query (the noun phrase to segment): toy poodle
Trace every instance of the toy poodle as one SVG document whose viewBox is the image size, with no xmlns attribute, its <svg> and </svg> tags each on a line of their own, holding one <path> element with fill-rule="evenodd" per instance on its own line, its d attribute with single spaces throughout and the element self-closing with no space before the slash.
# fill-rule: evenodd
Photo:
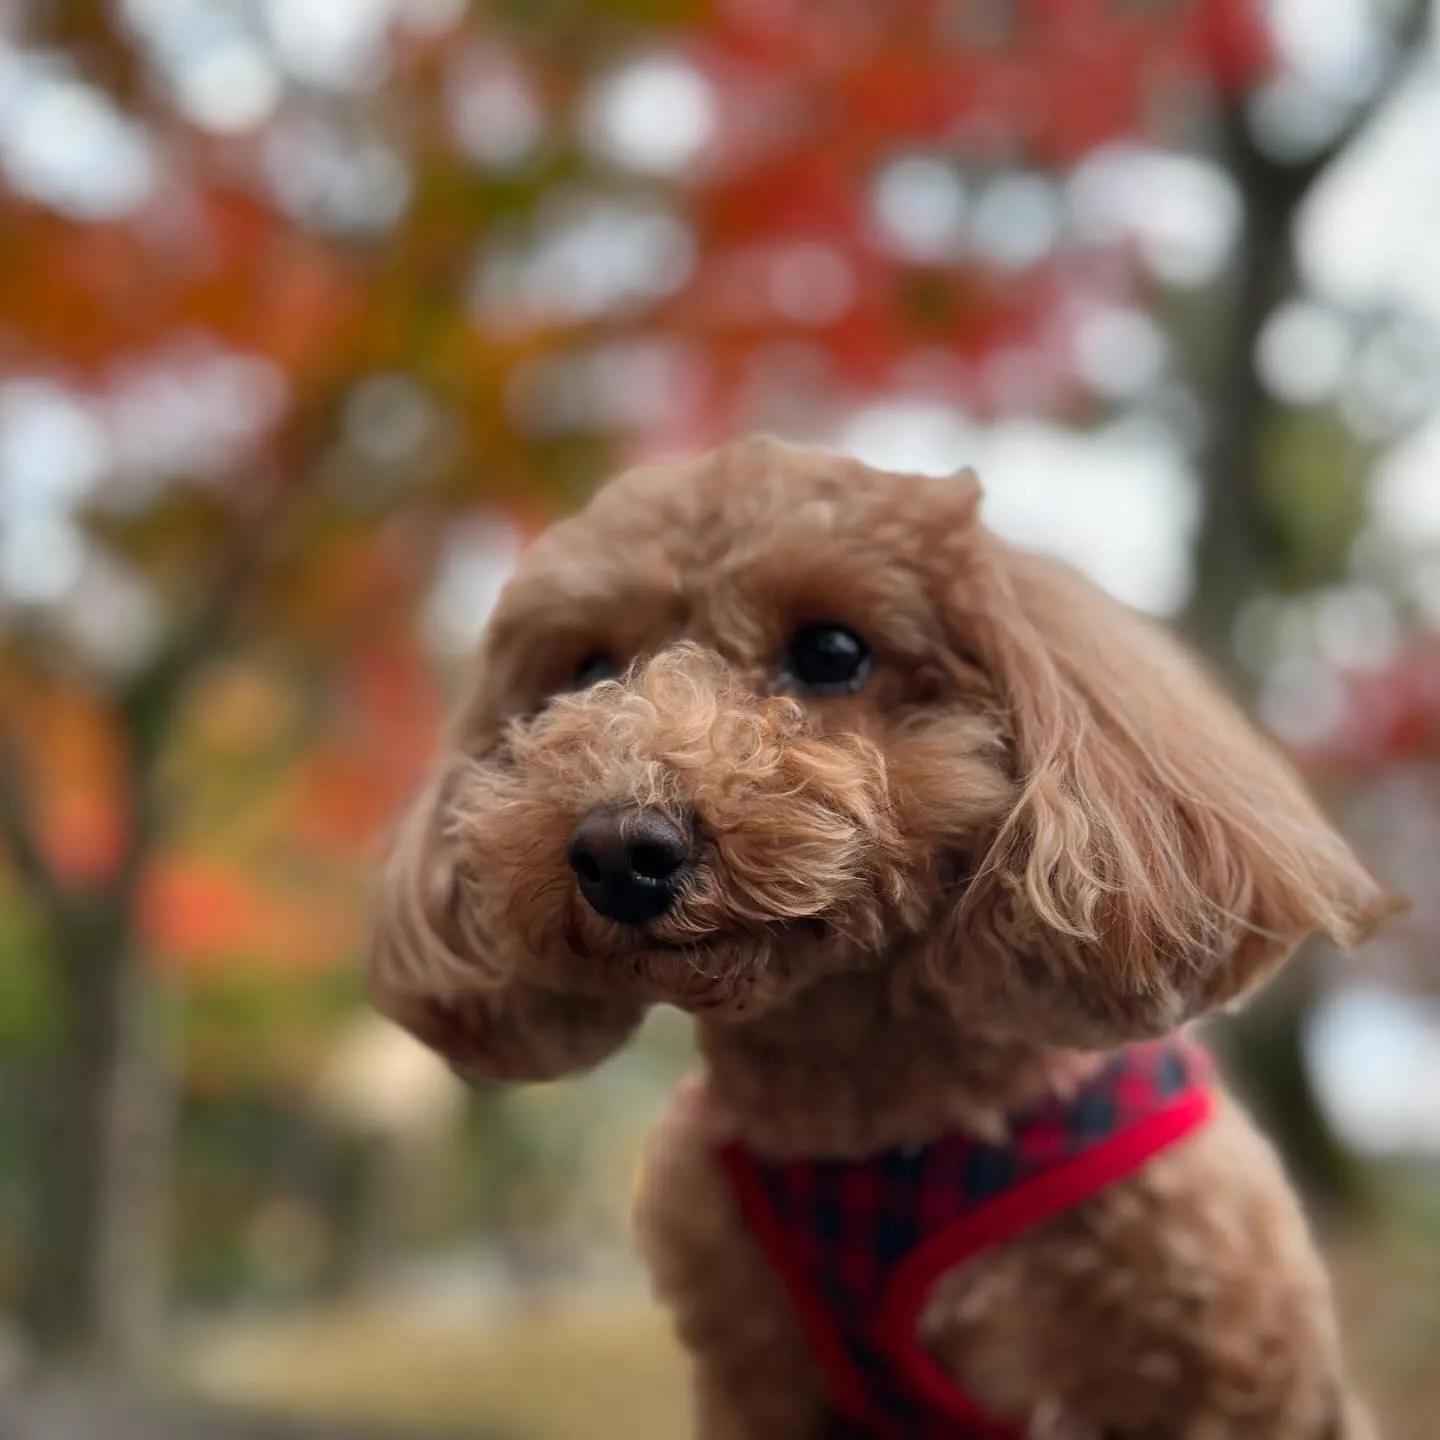
<svg viewBox="0 0 1440 1440">
<path fill-rule="evenodd" d="M 1329 825 L 1290 770 L 1173 640 L 1056 561 L 1015 550 L 983 527 L 977 478 L 887 474 L 832 455 L 751 439 L 696 458 L 628 470 L 527 551 L 491 619 L 475 686 L 442 759 L 398 827 L 380 887 L 371 982 L 377 1005 L 467 1074 L 503 1082 L 542 1081 L 591 1067 L 623 1045 L 653 1004 L 693 1015 L 704 1068 L 675 1094 L 646 1154 L 638 1204 L 639 1241 L 692 1364 L 697 1434 L 707 1440 L 1030 1436 L 1070 1440 L 1352 1440 L 1373 1433 L 1345 1378 L 1327 1277 L 1275 1154 L 1214 1076 L 1187 1023 L 1243 1001 L 1313 932 L 1351 946 L 1397 906 Z"/>
</svg>

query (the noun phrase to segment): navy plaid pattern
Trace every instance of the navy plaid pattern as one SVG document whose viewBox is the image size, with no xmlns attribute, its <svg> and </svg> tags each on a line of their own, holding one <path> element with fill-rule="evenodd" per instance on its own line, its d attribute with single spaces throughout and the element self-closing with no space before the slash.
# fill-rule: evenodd
<svg viewBox="0 0 1440 1440">
<path fill-rule="evenodd" d="M 924 1242 L 973 1217 L 1018 1186 L 1064 1166 L 1206 1084 L 1204 1057 L 1185 1041 L 1162 1041 L 1123 1050 L 1069 1102 L 1051 1101 L 1015 1118 L 1009 1144 L 997 1146 L 954 1134 L 915 1151 L 891 1151 L 862 1162 L 808 1161 L 768 1165 L 744 1154 L 741 1160 L 770 1210 L 771 1229 L 784 1240 L 788 1270 L 802 1280 L 811 1297 L 830 1318 L 880 1429 L 852 1417 L 837 1434 L 852 1440 L 874 1440 L 877 1434 L 916 1440 L 972 1440 L 980 1434 L 953 1417 L 934 1413 L 923 1397 L 914 1395 L 880 1341 L 876 1322 L 897 1265 Z M 993 1426 L 984 1433 L 991 1439 L 1004 1431 Z"/>
</svg>

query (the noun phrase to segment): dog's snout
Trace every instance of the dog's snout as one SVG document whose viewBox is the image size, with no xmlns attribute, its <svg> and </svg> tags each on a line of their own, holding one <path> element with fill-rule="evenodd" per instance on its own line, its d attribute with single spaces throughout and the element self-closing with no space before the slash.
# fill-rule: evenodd
<svg viewBox="0 0 1440 1440">
<path fill-rule="evenodd" d="M 567 857 L 584 898 L 597 913 L 612 921 L 637 924 L 658 918 L 670 909 L 678 895 L 691 854 L 690 837 L 678 826 L 658 811 L 598 807 L 583 818 L 572 833 Z"/>
</svg>

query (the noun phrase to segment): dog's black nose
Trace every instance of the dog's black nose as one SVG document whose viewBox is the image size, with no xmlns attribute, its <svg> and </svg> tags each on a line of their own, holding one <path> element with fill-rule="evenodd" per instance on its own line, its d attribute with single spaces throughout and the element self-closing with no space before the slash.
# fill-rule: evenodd
<svg viewBox="0 0 1440 1440">
<path fill-rule="evenodd" d="M 583 818 L 572 833 L 567 857 L 585 899 L 597 913 L 613 921 L 636 924 L 658 918 L 672 906 L 678 894 L 691 853 L 690 838 L 660 812 L 648 809 L 618 809 L 600 806 Z"/>
</svg>

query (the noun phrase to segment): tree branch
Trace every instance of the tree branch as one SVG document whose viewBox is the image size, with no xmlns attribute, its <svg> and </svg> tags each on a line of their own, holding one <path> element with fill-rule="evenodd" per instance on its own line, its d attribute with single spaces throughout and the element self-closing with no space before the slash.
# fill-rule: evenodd
<svg viewBox="0 0 1440 1440">
<path fill-rule="evenodd" d="M 163 743 L 188 679 L 219 648 L 257 585 L 293 544 L 321 498 L 322 484 L 311 452 L 321 443 L 334 408 L 329 397 L 308 407 L 277 445 L 272 474 L 251 478 L 250 490 L 260 489 L 259 496 L 233 524 L 233 540 L 216 559 L 211 584 L 158 653 L 122 690 L 117 704 L 136 750 L 140 768 L 145 770 Z"/>
<path fill-rule="evenodd" d="M 105 89 L 115 100 L 128 105 L 144 95 L 144 64 L 133 39 L 117 12 L 119 8 L 103 0 L 51 0 L 45 4 L 31 7 L 32 13 L 23 18 L 25 40 L 68 55 L 78 66 L 87 79 Z"/>
<path fill-rule="evenodd" d="M 0 731 L 0 837 L 21 880 L 48 912 L 53 913 L 61 898 L 61 884 L 45 857 L 32 823 L 17 765 L 17 750 L 8 734 Z"/>
<path fill-rule="evenodd" d="M 1366 100 L 1357 105 L 1337 132 L 1313 155 L 1297 161 L 1279 160 L 1265 154 L 1256 144 L 1246 127 L 1247 153 L 1244 158 L 1246 164 L 1263 172 L 1269 184 L 1285 192 L 1286 202 L 1291 209 L 1304 197 L 1326 171 L 1354 142 L 1394 94 L 1413 66 L 1415 53 L 1428 36 L 1431 20 L 1430 0 L 1410 0 L 1401 13 L 1392 36 L 1395 48 L 1391 62 Z"/>
<path fill-rule="evenodd" d="M 238 534 L 219 560 L 212 581 L 202 598 L 149 663 L 125 686 L 118 701 L 123 715 L 142 723 L 146 731 L 163 726 L 169 706 L 187 676 L 210 653 L 233 622 L 256 578 L 265 568 L 274 547 L 274 528 L 293 490 L 277 485 L 271 498 Z"/>
</svg>

